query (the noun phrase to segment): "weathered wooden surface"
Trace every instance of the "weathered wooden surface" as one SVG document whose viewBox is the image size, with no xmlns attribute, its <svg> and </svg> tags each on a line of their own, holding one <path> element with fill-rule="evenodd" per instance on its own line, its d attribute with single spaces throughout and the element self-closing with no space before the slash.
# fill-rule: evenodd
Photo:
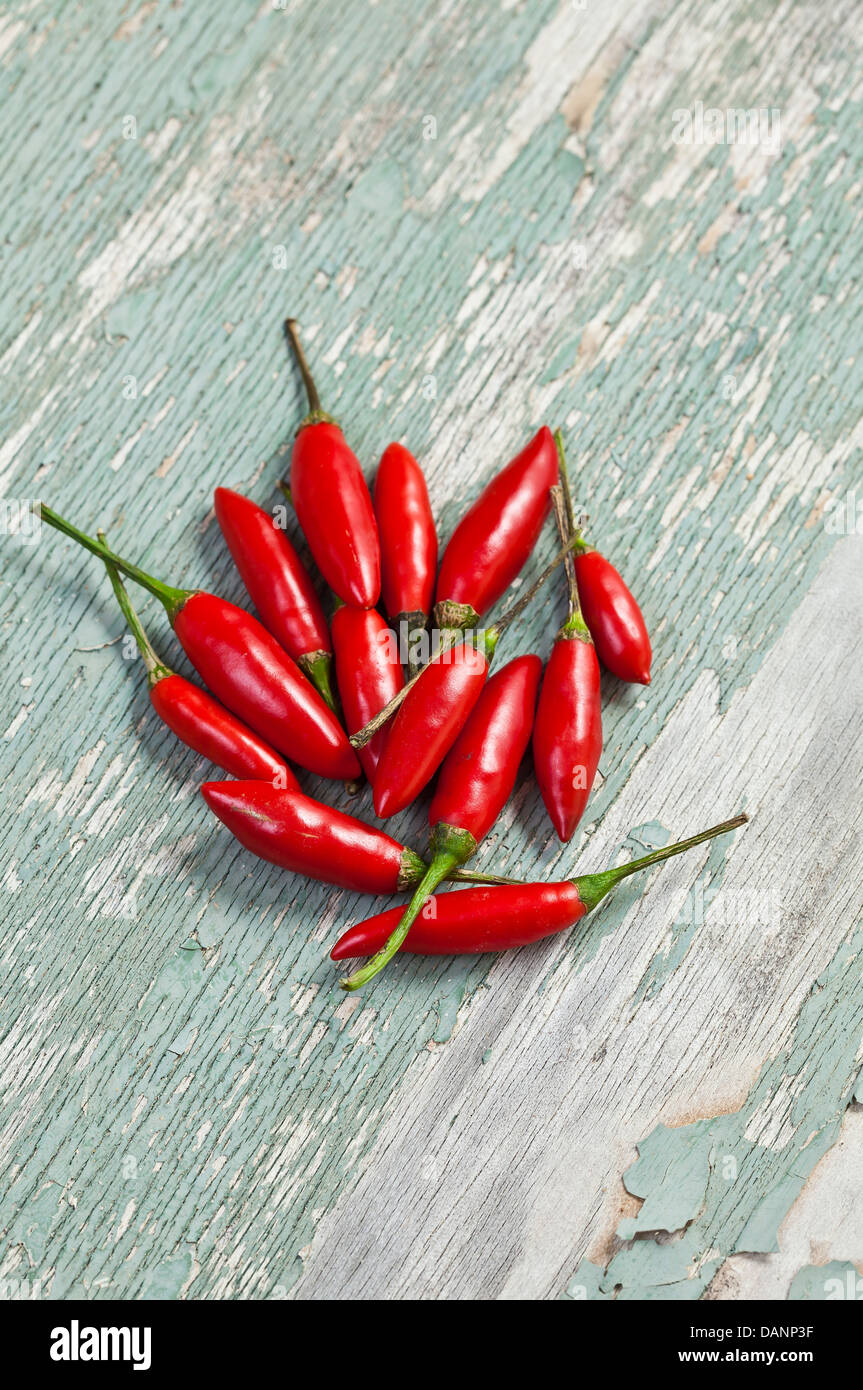
<svg viewBox="0 0 863 1390">
<path fill-rule="evenodd" d="M 13 5 L 0 23 L 7 163 L 3 179 L 2 496 L 46 499 L 170 579 L 241 593 L 208 509 L 214 483 L 236 484 L 269 503 L 301 402 L 278 330 L 284 311 L 301 317 L 328 397 L 369 469 L 389 438 L 403 438 L 424 461 L 444 537 L 475 488 L 543 419 L 566 424 L 579 495 L 596 535 L 637 587 L 655 640 L 654 684 L 645 692 L 606 681 L 604 781 L 571 848 L 556 845 L 528 770 L 480 862 L 533 876 L 603 867 L 619 853 L 749 810 L 747 830 L 624 889 L 578 934 L 499 960 L 401 960 L 359 998 L 339 995 L 326 948 L 368 902 L 304 883 L 251 860 L 208 817 L 195 792 L 205 766 L 157 729 L 99 567 L 63 543 L 2 540 L 4 632 L 1 1275 L 18 1294 L 155 1297 L 826 1297 L 828 1279 L 862 1269 L 860 1073 L 863 1030 L 860 657 L 863 537 L 836 511 L 859 479 L 860 17 L 854 4 L 532 3 L 235 4 Z M 782 148 L 673 143 L 674 110 L 703 107 L 780 109 Z M 554 592 L 507 638 L 505 651 L 547 650 L 563 599 Z M 395 822 L 408 841 L 423 842 L 425 805 Z M 152 602 L 145 613 L 167 656 L 183 665 Z"/>
</svg>

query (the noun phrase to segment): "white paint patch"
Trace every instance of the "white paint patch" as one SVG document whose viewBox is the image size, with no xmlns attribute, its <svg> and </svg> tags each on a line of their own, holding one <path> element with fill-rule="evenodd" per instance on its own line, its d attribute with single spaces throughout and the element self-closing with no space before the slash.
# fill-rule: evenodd
<svg viewBox="0 0 863 1390">
<path fill-rule="evenodd" d="M 134 1199 L 130 1199 L 121 1218 L 115 1234 L 115 1243 L 119 1242 L 125 1232 L 129 1226 L 136 1208 L 136 1204 Z"/>
<path fill-rule="evenodd" d="M 73 344 L 81 339 L 89 324 L 121 296 L 155 272 L 171 266 L 194 246 L 201 247 L 216 235 L 224 235 L 224 219 L 216 215 L 216 206 L 226 187 L 237 180 L 236 129 L 255 128 L 272 96 L 263 84 L 230 123 L 224 119 L 214 122 L 213 136 L 201 164 L 189 170 L 181 187 L 166 199 L 163 180 L 153 184 L 148 200 L 129 217 L 118 233 L 81 271 L 76 282 L 86 301 L 71 338 Z M 168 168 L 166 178 L 174 171 Z"/>
<path fill-rule="evenodd" d="M 863 1109 L 857 1108 L 846 1111 L 839 1140 L 822 1158 L 779 1228 L 777 1253 L 766 1255 L 732 1255 L 722 1268 L 717 1298 L 738 1300 L 786 1300 L 791 1282 L 798 1271 L 808 1265 L 822 1265 L 834 1261 L 846 1261 L 854 1264 L 863 1275 L 863 1204 L 860 1200 L 860 1175 L 863 1170 Z"/>
<path fill-rule="evenodd" d="M 25 327 L 12 342 L 0 359 L 0 374 L 5 374 L 9 367 L 18 357 L 23 349 L 42 321 L 42 311 L 36 311 L 31 317 Z"/>
<path fill-rule="evenodd" d="M 138 429 L 121 447 L 110 461 L 110 466 L 111 470 L 116 472 L 122 467 L 133 448 L 138 441 L 147 430 L 149 423 L 145 420 L 141 424 Z"/>
<path fill-rule="evenodd" d="M 58 394 L 60 388 L 55 388 L 46 393 L 39 405 L 33 413 L 6 441 L 0 448 L 0 494 L 5 492 L 19 453 L 23 446 L 42 421 L 48 409 Z"/>
<path fill-rule="evenodd" d="M 21 36 L 27 32 L 28 26 L 24 21 L 14 19 L 10 16 L 0 17 L 0 59 L 7 53 Z"/>
<path fill-rule="evenodd" d="M 10 725 L 8 727 L 3 735 L 4 741 L 10 741 L 14 738 L 18 731 L 24 724 L 35 706 L 32 704 L 22 706 Z"/>
</svg>

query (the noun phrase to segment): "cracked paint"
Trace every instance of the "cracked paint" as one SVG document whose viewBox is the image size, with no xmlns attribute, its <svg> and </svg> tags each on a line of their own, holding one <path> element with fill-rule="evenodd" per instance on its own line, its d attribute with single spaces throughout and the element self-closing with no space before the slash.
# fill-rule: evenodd
<svg viewBox="0 0 863 1390">
<path fill-rule="evenodd" d="M 602 1271 L 588 1261 L 581 1264 L 567 1284 L 567 1297 L 587 1296 L 577 1291 L 593 1287 L 600 1298 L 699 1298 L 706 1291 L 723 1258 L 736 1253 L 769 1253 L 778 1249 L 777 1230 L 822 1156 L 836 1140 L 845 1108 L 852 1102 L 857 1059 L 863 1039 L 863 928 L 841 948 L 827 970 L 817 980 L 799 1013 L 789 1046 L 765 1065 L 740 1111 L 676 1128 L 660 1125 L 638 1145 L 639 1158 L 622 1179 L 628 1192 L 643 1200 L 637 1216 L 623 1221 L 617 1231 L 622 1244 Z M 783 1090 L 788 1075 L 800 1078 L 797 1094 L 783 1102 L 792 1129 L 789 1141 L 772 1147 L 745 1137 L 753 1119 Z M 702 1263 L 700 1257 L 705 1250 L 717 1253 Z"/>
<path fill-rule="evenodd" d="M 302 398 L 279 331 L 288 310 L 307 324 L 328 399 L 369 472 L 388 438 L 404 438 L 424 464 L 444 539 L 475 490 L 546 417 L 573 430 L 578 497 L 606 551 L 637 584 L 657 652 L 650 698 L 604 680 L 605 776 L 573 845 L 560 848 L 530 785 L 483 847 L 477 865 L 560 878 L 623 846 L 630 825 L 666 835 L 719 765 L 736 797 L 750 782 L 762 816 L 748 830 L 766 875 L 776 795 L 787 782 L 799 806 L 818 801 L 819 856 L 768 967 L 736 971 L 737 926 L 655 921 L 659 879 L 642 900 L 631 882 L 584 933 L 511 961 L 404 961 L 348 1011 L 334 991 L 325 949 L 340 925 L 369 906 L 253 862 L 210 823 L 195 791 L 205 769 L 161 730 L 111 642 L 121 629 L 99 568 L 64 543 L 3 552 L 4 728 L 21 708 L 20 670 L 37 680 L 5 751 L 2 831 L 17 860 L 8 882 L 0 1149 L 5 1274 L 26 1267 L 48 1297 L 303 1297 L 337 1271 L 385 1297 L 398 1288 L 491 1298 L 505 1291 L 698 1297 L 733 1250 L 772 1248 L 779 1221 L 834 1134 L 861 1067 L 850 1052 L 859 982 L 839 952 L 800 1016 L 810 1036 L 785 1044 L 786 1001 L 855 906 L 853 880 L 822 921 L 827 877 L 860 860 L 848 823 L 829 821 L 805 762 L 852 764 L 854 727 L 836 728 L 822 696 L 798 748 L 754 745 L 734 719 L 844 538 L 814 520 L 859 477 L 860 355 L 851 349 L 860 241 L 857 60 L 844 5 L 731 6 L 709 33 L 696 0 L 591 6 L 413 5 L 408 29 L 395 0 L 340 8 L 338 45 L 322 7 L 212 7 L 204 35 L 190 6 L 135 4 L 124 17 L 87 5 L 36 32 L 10 21 L 0 31 L 9 124 L 23 136 L 7 154 L 21 197 L 9 202 L 0 365 L 15 397 L 0 450 L 3 496 L 42 496 L 85 524 L 101 522 L 153 572 L 243 598 L 216 527 L 202 527 L 216 480 L 272 502 Z M 783 153 L 672 145 L 669 113 L 693 99 L 749 105 L 739 34 L 765 62 L 765 81 L 783 108 Z M 699 1075 L 681 1128 L 667 1098 L 677 1078 L 642 1076 L 637 1067 L 654 1027 L 679 1070 L 713 1040 L 690 1034 L 682 988 L 709 945 L 701 987 L 731 1001 L 740 1050 L 718 1082 Z M 415 1252 L 387 1273 L 388 1244 L 361 1260 L 344 1237 L 354 1190 L 371 1170 L 375 1188 L 411 1126 L 440 1146 L 399 1154 L 401 1187 L 426 1157 L 438 1166 L 396 1224 L 414 1232 Z M 642 1207 L 604 1239 L 602 1199 L 645 1136 L 631 1179 Z M 507 641 L 545 656 L 563 604 L 550 590 Z M 595 1153 L 579 1127 L 600 1085 L 618 1136 Z M 718 846 L 694 876 L 706 894 L 728 877 Z M 424 804 L 400 820 L 397 833 L 420 846 L 427 833 Z M 154 640 L 188 674 L 165 620 L 149 608 Z M 734 1094 L 735 1114 L 704 1118 L 721 1087 Z M 562 1201 L 543 1226 L 526 1195 Z M 594 989 L 572 1012 L 559 1015 L 580 978 Z M 357 812 L 340 791 L 308 778 L 307 788 Z M 556 1184 L 581 1142 L 574 1191 Z M 662 1160 L 684 1179 L 680 1194 L 664 1190 Z M 622 969 L 620 1012 L 600 1012 Z M 821 652 L 828 687 L 844 653 Z M 694 878 L 669 867 L 665 883 L 689 889 Z M 643 1128 L 627 1131 L 634 1104 L 645 1105 Z M 140 136 L 121 134 L 131 103 Z M 559 1218 L 580 1202 L 578 1229 Z M 614 812 L 635 787 L 624 825 Z M 530 573 L 552 552 L 545 536 Z"/>
</svg>

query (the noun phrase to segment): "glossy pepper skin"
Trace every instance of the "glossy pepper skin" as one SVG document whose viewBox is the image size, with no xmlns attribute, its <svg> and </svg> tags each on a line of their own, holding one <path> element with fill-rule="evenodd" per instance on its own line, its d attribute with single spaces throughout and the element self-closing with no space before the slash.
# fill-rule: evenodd
<svg viewBox="0 0 863 1390">
<path fill-rule="evenodd" d="M 395 635 L 377 610 L 342 606 L 335 612 L 332 623 L 332 637 L 335 653 L 337 679 L 345 722 L 349 734 L 357 732 L 385 706 L 404 685 L 404 673 L 399 657 Z M 369 781 L 373 786 L 377 767 L 390 729 L 384 727 L 358 751 L 359 760 Z"/>
<path fill-rule="evenodd" d="M 321 776 L 347 780 L 360 776 L 360 764 L 333 712 L 276 641 L 252 615 L 215 595 L 166 585 L 123 558 L 42 504 L 39 511 L 43 520 L 153 593 L 162 602 L 185 652 L 214 695 L 278 751 Z"/>
<path fill-rule="evenodd" d="M 434 914 L 421 912 L 400 948 L 403 953 L 425 955 L 446 955 L 490 952 L 525 945 L 571 926 L 587 913 L 574 882 L 516 885 L 498 888 L 474 888 L 434 895 Z M 381 950 L 400 920 L 404 909 L 397 907 L 376 915 L 347 929 L 330 952 L 332 960 L 370 956 Z"/>
<path fill-rule="evenodd" d="M 594 909 L 622 879 L 743 825 L 748 818 L 743 814 L 675 844 L 668 845 L 630 862 L 599 873 L 584 875 L 569 881 L 472 888 L 433 897 L 433 910 L 421 913 L 401 949 L 409 953 L 440 955 L 497 951 L 523 946 L 566 929 Z M 399 922 L 403 911 L 396 907 L 349 928 L 339 939 L 330 954 L 333 960 L 373 955 L 382 949 Z"/>
<path fill-rule="evenodd" d="M 189 747 L 235 777 L 260 779 L 285 788 L 299 790 L 299 785 L 291 770 L 275 751 L 208 693 L 173 671 L 162 662 L 153 648 L 116 568 L 106 561 L 106 568 L 121 611 L 140 651 L 147 673 L 150 702 L 160 719 Z M 99 540 L 104 544 L 104 533 L 99 531 Z"/>
<path fill-rule="evenodd" d="M 600 671 L 593 643 L 572 634 L 556 639 L 543 679 L 533 735 L 534 768 L 543 800 L 559 838 L 566 843 L 571 839 L 585 809 L 594 780 L 602 750 Z"/>
<path fill-rule="evenodd" d="M 338 597 L 354 607 L 373 607 L 380 597 L 381 575 L 379 538 L 370 493 L 358 459 L 350 449 L 338 424 L 320 408 L 319 398 L 300 344 L 296 323 L 289 319 L 284 326 L 299 366 L 309 398 L 309 413 L 299 427 L 293 446 L 290 470 L 290 489 L 292 504 L 320 572 Z"/>
<path fill-rule="evenodd" d="M 594 780 L 602 750 L 600 669 L 592 639 L 582 613 L 579 590 L 570 558 L 565 565 L 569 589 L 569 616 L 557 635 L 544 676 L 533 737 L 534 766 L 542 797 L 559 838 L 569 842 L 585 809 Z M 570 536 L 570 520 L 572 513 L 562 436 L 558 430 L 556 438 L 560 461 L 562 485 L 553 487 L 552 494 L 560 534 L 564 545 Z"/>
<path fill-rule="evenodd" d="M 535 655 L 523 655 L 512 660 L 488 679 L 455 743 L 443 763 L 429 810 L 429 824 L 433 829 L 440 824 L 459 827 L 467 832 L 478 845 L 496 820 L 511 794 L 520 764 L 530 740 L 542 668 L 541 660 Z"/>
<path fill-rule="evenodd" d="M 341 726 L 314 687 L 261 624 L 244 610 L 213 595 L 198 591 L 191 594 L 173 618 L 174 629 L 184 650 L 209 688 L 232 710 L 287 757 L 323 777 L 345 780 L 360 776 L 360 766 Z"/>
<path fill-rule="evenodd" d="M 557 453 L 551 431 L 544 425 L 520 454 L 492 479 L 457 527 L 445 549 L 436 588 L 435 624 L 440 628 L 468 628 L 497 601 L 519 573 L 535 545 L 550 506 L 549 490 L 557 477 Z"/>
<path fill-rule="evenodd" d="M 503 617 L 490 628 L 464 634 L 453 628 L 440 634 L 440 650 L 444 662 L 451 660 L 448 654 L 458 644 L 475 646 L 482 650 L 490 666 L 499 639 L 532 601 L 538 591 L 555 572 L 559 564 L 565 560 L 570 551 L 578 542 L 571 537 L 564 547 L 517 602 L 509 607 Z M 422 667 L 378 715 L 350 739 L 352 746 L 360 748 L 373 737 L 378 730 L 396 717 L 400 706 L 409 698 L 415 699 L 417 708 L 422 704 L 413 693 L 422 688 L 424 700 L 429 701 L 432 686 L 425 676 L 430 667 L 434 668 L 438 660 L 438 656 Z M 442 711 L 437 709 L 436 718 L 442 718 Z M 442 679 L 435 675 L 434 680 Z"/>
<path fill-rule="evenodd" d="M 621 680 L 649 685 L 652 654 L 647 629 L 639 607 L 622 577 L 613 565 L 592 547 L 585 547 L 575 558 L 575 567 L 584 618 L 593 638 L 600 661 L 610 671 Z"/>
<path fill-rule="evenodd" d="M 246 589 L 263 624 L 315 685 L 332 709 L 334 704 L 330 681 L 332 646 L 324 612 L 309 575 L 284 530 L 275 525 L 274 517 L 248 498 L 228 488 L 218 486 L 214 493 L 214 510 L 219 525 Z"/>
<path fill-rule="evenodd" d="M 484 686 L 443 766 L 428 818 L 432 827 L 430 862 L 406 909 L 397 919 L 391 935 L 366 966 L 340 983 L 347 990 L 358 989 L 382 969 L 409 936 L 429 897 L 441 881 L 469 859 L 502 810 L 514 786 L 519 765 L 529 743 L 542 665 L 536 656 L 524 656 L 511 661 Z"/>
<path fill-rule="evenodd" d="M 347 444 L 340 428 L 333 422 L 302 424 L 294 442 L 290 472 L 291 497 L 299 521 L 317 565 L 328 584 L 345 603 L 360 607 L 374 607 L 380 595 L 380 556 L 378 536 L 370 494 L 358 460 Z"/>
<path fill-rule="evenodd" d="M 382 831 L 296 791 L 282 791 L 262 781 L 206 782 L 200 790 L 208 806 L 244 847 L 259 857 L 288 870 L 347 889 L 375 894 L 402 892 L 420 880 L 427 869 L 421 857 Z"/>
<path fill-rule="evenodd" d="M 459 643 L 435 656 L 423 670 L 418 681 L 409 691 L 393 721 L 375 774 L 374 803 L 376 814 L 383 818 L 396 814 L 410 804 L 428 783 L 460 733 L 485 684 L 488 667 L 487 656 L 471 644 Z"/>
<path fill-rule="evenodd" d="M 243 845 L 259 857 L 294 872 L 348 889 L 375 894 L 396 893 L 415 881 L 420 860 L 385 832 L 300 793 L 283 792 L 257 781 L 205 783 L 200 790 L 209 807 Z"/>
<path fill-rule="evenodd" d="M 374 505 L 381 545 L 382 594 L 385 611 L 397 633 L 405 631 L 409 652 L 412 634 L 425 629 L 431 609 L 437 564 L 438 542 L 425 479 L 422 471 L 411 453 L 399 443 L 391 443 L 384 452 L 377 471 L 374 492 Z"/>
<path fill-rule="evenodd" d="M 170 672 L 150 685 L 150 700 L 158 716 L 186 745 L 236 778 L 260 780 L 290 790 L 299 790 L 299 783 L 287 764 L 261 739 L 205 691 L 176 673 Z"/>
</svg>

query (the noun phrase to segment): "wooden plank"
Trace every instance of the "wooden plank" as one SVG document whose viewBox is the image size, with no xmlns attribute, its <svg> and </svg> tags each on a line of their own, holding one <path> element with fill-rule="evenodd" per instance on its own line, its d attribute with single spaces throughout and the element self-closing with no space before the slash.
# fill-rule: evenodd
<svg viewBox="0 0 863 1390">
<path fill-rule="evenodd" d="M 859 1011 L 861 543 L 854 510 L 861 441 L 854 291 L 860 254 L 859 51 L 851 4 L 667 5 L 654 0 L 598 6 L 437 4 L 319 7 L 45 6 L 0 28 L 8 127 L 17 132 L 6 176 L 1 477 L 7 510 L 41 496 L 171 580 L 242 592 L 209 512 L 211 487 L 225 481 L 272 503 L 301 401 L 278 331 L 285 311 L 301 317 L 326 395 L 370 471 L 389 438 L 404 438 L 426 467 L 444 538 L 479 485 L 545 419 L 564 422 L 591 531 L 635 584 L 655 638 L 654 682 L 647 692 L 605 681 L 605 776 L 573 845 L 556 844 L 528 770 L 479 861 L 531 876 L 564 876 L 747 808 L 747 831 L 621 892 L 581 934 L 498 960 L 401 960 L 362 997 L 341 997 L 325 953 L 341 926 L 368 911 L 368 900 L 304 883 L 251 860 L 209 819 L 196 793 L 206 767 L 156 728 L 99 567 L 43 533 L 31 545 L 3 537 L 3 941 L 0 1280 L 54 1297 L 505 1297 L 819 1295 L 819 1267 L 863 1262 L 829 1210 L 860 1192 L 838 1136 L 863 1057 Z M 782 147 L 674 143 L 675 111 L 779 108 Z M 564 599 L 549 591 L 504 649 L 547 651 Z M 674 1258 L 665 1237 L 629 1239 L 642 1221 L 687 1225 Z M 425 801 L 394 823 L 410 844 L 424 843 Z M 186 670 L 153 603 L 145 614 L 167 657 Z M 552 553 L 549 530 L 525 578 Z"/>
</svg>

